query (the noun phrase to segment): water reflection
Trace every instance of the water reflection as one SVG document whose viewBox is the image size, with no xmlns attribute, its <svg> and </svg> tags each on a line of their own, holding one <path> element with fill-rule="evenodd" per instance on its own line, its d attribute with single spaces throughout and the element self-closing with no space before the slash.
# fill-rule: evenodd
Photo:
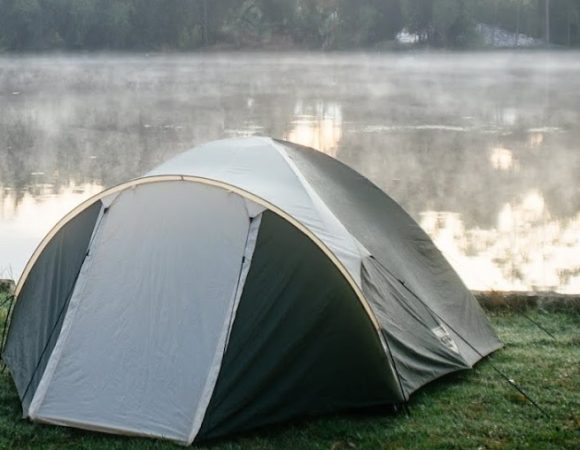
<svg viewBox="0 0 580 450">
<path fill-rule="evenodd" d="M 0 58 L 0 276 L 18 275 L 39 240 L 64 213 L 96 191 L 144 173 L 167 158 L 194 145 L 226 136 L 272 135 L 315 147 L 358 169 L 398 201 L 432 237 L 471 289 L 556 289 L 563 292 L 580 292 L 580 69 L 578 53 L 561 53 L 550 55 L 504 52 L 495 54 L 404 54 L 394 55 L 338 54 L 307 54 L 285 55 L 249 54 L 154 57 L 60 57 Z M 538 68 L 539 57 L 548 62 Z"/>
<path fill-rule="evenodd" d="M 493 167 L 498 170 L 509 170 L 514 168 L 514 159 L 512 151 L 508 149 L 500 147 L 496 147 L 491 150 L 490 155 L 490 161 Z"/>
<path fill-rule="evenodd" d="M 506 148 L 500 147 L 496 147 L 491 150 L 489 157 L 490 162 L 494 169 L 501 170 L 509 170 L 514 168 L 514 156 L 512 151 Z"/>
<path fill-rule="evenodd" d="M 467 229 L 458 213 L 429 211 L 421 214 L 420 224 L 433 238 L 449 259 L 451 263 L 469 286 L 474 289 L 517 290 L 531 289 L 538 290 L 558 290 L 568 292 L 580 292 L 580 253 L 578 249 L 580 241 L 580 213 L 568 220 L 563 221 L 553 219 L 547 209 L 543 196 L 534 189 L 512 204 L 506 203 L 498 213 L 496 227 Z"/>
<path fill-rule="evenodd" d="M 285 134 L 284 138 L 290 141 L 318 149 L 334 157 L 337 157 L 338 145 L 342 136 L 342 114 L 340 104 L 333 102 L 326 102 L 318 101 L 313 104 L 300 100 L 296 102 L 294 110 L 294 118 L 292 121 L 292 128 Z"/>
<path fill-rule="evenodd" d="M 96 184 L 72 184 L 55 189 L 55 185 L 44 183 L 37 183 L 30 186 L 29 190 L 19 191 L 5 187 L 0 198 L 0 249 L 2 249 L 0 263 L 0 277 L 15 278 L 19 275 L 27 260 L 43 237 L 58 221 L 63 216 L 85 199 L 101 191 L 103 186 Z M 40 172 L 35 176 L 42 176 Z"/>
<path fill-rule="evenodd" d="M 539 132 L 532 132 L 530 133 L 529 134 L 529 146 L 532 148 L 541 146 L 544 140 L 544 136 L 543 133 Z"/>
</svg>

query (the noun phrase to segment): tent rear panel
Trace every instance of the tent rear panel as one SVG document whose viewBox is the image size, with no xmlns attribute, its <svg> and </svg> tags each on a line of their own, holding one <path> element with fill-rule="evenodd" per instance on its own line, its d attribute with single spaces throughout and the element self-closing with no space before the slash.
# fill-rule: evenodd
<svg viewBox="0 0 580 450">
<path fill-rule="evenodd" d="M 76 279 L 86 254 L 88 245 L 102 206 L 102 202 L 98 201 L 70 221 L 58 231 L 41 254 L 28 276 L 18 297 L 12 316 L 3 358 L 9 367 L 22 402 L 23 408 L 25 414 L 42 376 L 57 339 Z"/>
<path fill-rule="evenodd" d="M 392 199 L 368 180 L 342 163 L 314 150 L 282 141 L 289 155 L 304 176 L 348 230 L 376 259 L 385 268 L 399 280 L 404 282 L 407 288 L 447 322 L 462 336 L 469 339 L 469 343 L 477 349 L 479 354 L 475 353 L 460 339 L 455 339 L 462 356 L 471 365 L 485 355 L 502 346 L 476 300 L 429 237 L 413 219 Z"/>
<path fill-rule="evenodd" d="M 122 192 L 113 203 L 100 224 L 76 286 L 60 337 L 31 407 L 31 417 L 37 420 L 92 429 L 163 437 L 185 443 L 190 439 L 198 413 L 209 401 L 212 371 L 217 374 L 236 290 L 250 223 L 244 199 L 221 189 L 193 183 L 175 181 L 142 185 Z"/>
<path fill-rule="evenodd" d="M 264 212 L 254 255 L 232 330 L 218 381 L 200 432 L 199 438 L 215 437 L 309 414 L 315 414 L 351 408 L 400 402 L 400 395 L 393 372 L 372 323 L 346 280 L 321 250 L 295 227 L 271 212 Z"/>
</svg>

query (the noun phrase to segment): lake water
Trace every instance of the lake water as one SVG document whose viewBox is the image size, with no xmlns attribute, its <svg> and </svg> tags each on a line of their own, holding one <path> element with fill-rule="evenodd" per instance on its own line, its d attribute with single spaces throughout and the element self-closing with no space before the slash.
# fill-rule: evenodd
<svg viewBox="0 0 580 450">
<path fill-rule="evenodd" d="M 580 53 L 496 53 L 304 54 L 208 54 L 165 56 L 155 55 L 0 57 L 0 277 L 17 278 L 37 244 L 59 218 L 82 200 L 104 188 L 140 175 L 164 160 L 192 146 L 218 138 L 258 134 L 283 138 L 318 148 L 356 168 L 397 200 L 427 231 L 470 288 L 484 290 L 551 290 L 580 293 Z"/>
</svg>

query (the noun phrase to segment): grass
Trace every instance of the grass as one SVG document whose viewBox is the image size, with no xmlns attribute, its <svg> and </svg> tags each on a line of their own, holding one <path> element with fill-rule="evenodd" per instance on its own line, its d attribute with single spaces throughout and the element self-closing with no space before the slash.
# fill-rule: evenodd
<svg viewBox="0 0 580 450">
<path fill-rule="evenodd" d="M 491 320 L 506 347 L 478 364 L 474 370 L 454 374 L 432 383 L 414 395 L 409 404 L 410 414 L 375 413 L 342 414 L 292 423 L 218 441 L 199 444 L 197 448 L 214 450 L 253 449 L 482 449 L 580 449 L 580 315 L 576 313 L 541 312 L 535 309 L 527 314 L 557 336 L 553 340 L 518 313 L 490 313 Z M 0 448 L 61 449 L 66 448 L 107 449 L 180 448 L 170 443 L 143 439 L 118 437 L 53 426 L 34 424 L 21 419 L 20 403 L 7 370 L 0 377 Z M 512 378 L 550 414 L 546 418 L 493 370 L 492 363 Z M 6 309 L 0 309 L 1 320 Z"/>
</svg>

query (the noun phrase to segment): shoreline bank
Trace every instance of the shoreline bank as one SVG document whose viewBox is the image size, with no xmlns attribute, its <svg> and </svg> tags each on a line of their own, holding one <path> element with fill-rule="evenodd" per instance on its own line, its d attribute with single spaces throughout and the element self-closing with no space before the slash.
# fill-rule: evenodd
<svg viewBox="0 0 580 450">
<path fill-rule="evenodd" d="M 554 292 L 528 291 L 483 291 L 471 290 L 473 294 L 483 308 L 489 311 L 502 311 L 521 312 L 528 309 L 536 309 L 548 311 L 559 311 L 576 312 L 580 313 L 580 294 L 565 294 Z M 16 285 L 14 280 L 8 279 L 0 279 L 0 294 L 5 294 L 9 295 L 13 293 Z"/>
</svg>

